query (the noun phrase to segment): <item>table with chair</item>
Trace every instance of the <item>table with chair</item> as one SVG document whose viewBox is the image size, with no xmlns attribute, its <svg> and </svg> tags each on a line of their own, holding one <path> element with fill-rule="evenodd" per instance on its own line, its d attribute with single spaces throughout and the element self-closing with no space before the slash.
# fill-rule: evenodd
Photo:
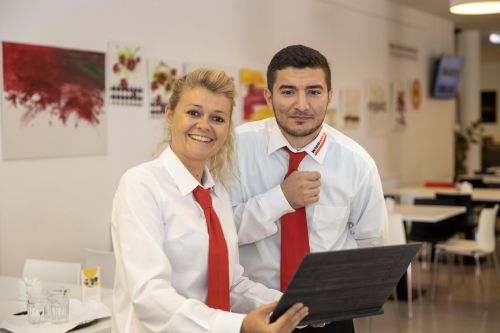
<svg viewBox="0 0 500 333">
<path fill-rule="evenodd" d="M 0 276 L 0 324 L 7 316 L 18 313 L 26 310 L 26 300 L 22 299 L 21 293 L 23 289 L 21 286 L 23 282 L 22 278 L 6 276 Z M 90 325 L 74 331 L 80 333 L 100 333 L 111 332 L 111 318 L 104 318 L 95 321 Z M 63 286 L 69 290 L 72 298 L 81 299 L 82 295 L 82 290 L 81 285 L 77 284 L 61 282 L 62 281 L 44 281 L 44 285 L 50 287 L 58 287 Z M 111 310 L 112 294 L 112 289 L 101 288 L 101 301 Z M 0 332 L 9 332 L 0 328 Z"/>
<path fill-rule="evenodd" d="M 447 261 L 450 266 L 454 264 L 454 256 L 457 255 L 462 257 L 465 256 L 473 257 L 476 265 L 475 274 L 480 280 L 481 296 L 483 300 L 485 296 L 483 279 L 481 273 L 481 263 L 480 259 L 484 257 L 492 257 L 498 277 L 500 278 L 500 267 L 497 256 L 495 251 L 496 247 L 495 226 L 499 206 L 497 203 L 494 207 L 488 208 L 482 208 L 479 216 L 478 223 L 477 236 L 473 239 L 453 238 L 436 244 L 436 250 L 435 254 L 432 284 L 432 299 L 434 299 L 436 287 L 436 281 L 438 274 L 438 270 L 440 255 L 444 254 L 448 255 Z M 448 282 L 448 293 L 450 293 L 452 284 L 452 278 L 451 269 L 449 269 Z"/>
<path fill-rule="evenodd" d="M 410 197 L 422 199 L 428 199 L 436 197 L 436 193 L 449 194 L 470 194 L 473 202 L 480 203 L 500 203 L 500 189 L 492 188 L 473 188 L 470 193 L 464 193 L 460 192 L 458 188 L 452 187 L 435 187 L 413 186 L 408 187 L 402 187 L 394 190 L 390 194 L 399 196 L 403 202 L 405 197 Z"/>
<path fill-rule="evenodd" d="M 418 221 L 427 225 L 436 227 L 441 222 L 464 213 L 466 211 L 465 207 L 453 206 L 418 205 L 402 205 L 396 204 L 389 212 L 389 243 L 407 241 L 407 234 L 406 230 L 411 229 L 408 225 L 411 223 L 414 228 L 413 221 Z M 401 296 L 406 297 L 408 301 L 408 316 L 412 318 L 412 304 L 413 294 L 412 287 L 411 266 L 405 277 L 398 286 L 398 291 Z M 418 291 L 419 296 L 421 296 L 420 282 L 418 281 L 419 286 Z"/>
<path fill-rule="evenodd" d="M 26 293 L 25 279 L 38 279 L 43 281 L 43 288 L 65 287 L 70 291 L 70 297 L 75 299 L 82 300 L 81 270 L 82 268 L 80 263 L 33 259 L 26 259 L 23 268 L 22 277 L 0 276 L 0 323 L 9 315 L 26 311 Z M 114 276 L 114 257 L 112 252 L 86 249 L 86 267 L 99 266 L 101 270 L 101 302 L 111 310 L 112 296 L 113 292 L 112 287 L 112 283 Z M 98 333 L 111 332 L 111 319 L 110 317 L 92 321 L 92 324 L 77 330 L 74 332 L 89 333 Z M 0 328 L 0 333 L 9 332 Z"/>
</svg>

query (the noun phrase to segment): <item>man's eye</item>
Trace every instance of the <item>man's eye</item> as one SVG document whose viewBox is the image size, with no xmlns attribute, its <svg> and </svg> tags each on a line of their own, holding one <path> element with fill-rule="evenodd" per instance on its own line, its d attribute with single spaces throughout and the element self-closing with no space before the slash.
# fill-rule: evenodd
<svg viewBox="0 0 500 333">
<path fill-rule="evenodd" d="M 318 89 L 312 89 L 314 90 L 310 90 L 309 93 L 309 94 L 314 96 L 321 95 L 322 93 L 322 91 Z"/>
<path fill-rule="evenodd" d="M 225 121 L 225 119 L 223 117 L 219 116 L 213 116 L 212 118 L 215 122 L 220 123 L 224 123 Z"/>
<path fill-rule="evenodd" d="M 285 90 L 281 90 L 281 94 L 287 96 L 291 95 L 295 92 L 293 90 L 289 89 L 283 89 Z"/>
</svg>

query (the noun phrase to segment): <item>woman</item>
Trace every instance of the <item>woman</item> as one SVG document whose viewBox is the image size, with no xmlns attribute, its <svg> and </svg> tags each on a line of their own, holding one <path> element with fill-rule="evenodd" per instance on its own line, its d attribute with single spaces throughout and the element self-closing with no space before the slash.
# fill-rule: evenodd
<svg viewBox="0 0 500 333">
<path fill-rule="evenodd" d="M 291 332 L 301 319 L 307 315 L 309 309 L 297 303 L 273 324 L 268 323 L 269 316 L 281 294 L 242 277 L 242 269 L 238 262 L 237 239 L 230 202 L 226 188 L 231 177 L 233 140 L 231 126 L 231 115 L 234 104 L 235 88 L 230 78 L 221 71 L 199 69 L 181 78 L 174 88 L 166 113 L 168 128 L 164 149 L 156 159 L 128 170 L 122 178 L 114 199 L 112 222 L 112 235 L 117 264 L 113 308 L 113 327 L 115 332 Z M 258 307 L 262 303 L 272 303 Z"/>
</svg>

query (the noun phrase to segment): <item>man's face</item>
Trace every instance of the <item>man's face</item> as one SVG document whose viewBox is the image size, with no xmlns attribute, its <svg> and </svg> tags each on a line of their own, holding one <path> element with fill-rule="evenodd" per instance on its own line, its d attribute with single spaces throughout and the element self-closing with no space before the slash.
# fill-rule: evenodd
<svg viewBox="0 0 500 333">
<path fill-rule="evenodd" d="M 325 75 L 321 68 L 301 68 L 288 67 L 276 72 L 276 79 L 271 91 L 266 90 L 266 99 L 269 105 L 273 109 L 278 124 L 283 134 L 292 146 L 297 147 L 303 147 L 312 141 L 319 133 L 325 116 L 327 107 L 332 96 L 332 90 L 328 91 L 326 86 Z"/>
</svg>

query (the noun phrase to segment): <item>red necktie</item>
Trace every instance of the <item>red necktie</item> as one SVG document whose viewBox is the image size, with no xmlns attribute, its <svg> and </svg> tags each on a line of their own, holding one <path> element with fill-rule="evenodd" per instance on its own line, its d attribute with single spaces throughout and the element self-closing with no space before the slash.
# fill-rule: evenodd
<svg viewBox="0 0 500 333">
<path fill-rule="evenodd" d="M 212 206 L 212 199 L 210 193 L 210 189 L 205 189 L 199 186 L 193 190 L 193 194 L 196 200 L 203 209 L 207 225 L 209 237 L 208 272 L 208 291 L 206 304 L 212 308 L 230 311 L 229 280 L 228 251 L 222 228 L 220 222 L 216 213 Z"/>
<path fill-rule="evenodd" d="M 294 212 L 286 214 L 281 217 L 281 240 L 280 285 L 280 290 L 284 291 L 302 259 L 304 255 L 310 252 L 308 234 L 308 228 L 305 207 L 299 207 Z M 294 153 L 287 149 L 290 157 L 289 162 L 289 168 L 287 173 L 285 179 L 293 172 L 297 170 L 300 163 L 306 155 L 306 152 Z"/>
</svg>

